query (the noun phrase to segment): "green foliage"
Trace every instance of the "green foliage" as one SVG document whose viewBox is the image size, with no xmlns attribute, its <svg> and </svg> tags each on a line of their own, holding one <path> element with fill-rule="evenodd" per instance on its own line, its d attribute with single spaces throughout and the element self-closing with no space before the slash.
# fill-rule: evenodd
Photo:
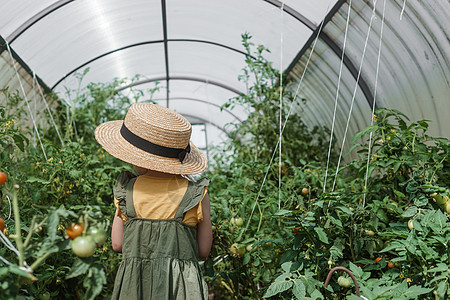
<svg viewBox="0 0 450 300">
<path fill-rule="evenodd" d="M 336 274 L 328 287 L 324 287 L 325 278 L 332 267 L 339 264 L 350 269 L 357 278 L 363 296 L 373 299 L 446 299 L 449 294 L 449 255 L 448 251 L 450 202 L 447 206 L 450 183 L 449 143 L 447 139 L 427 136 L 428 120 L 412 122 L 398 110 L 377 109 L 373 125 L 354 136 L 352 149 L 359 153 L 361 157 L 340 166 L 338 173 L 332 163 L 326 170 L 329 135 L 325 129 L 309 129 L 302 121 L 301 103 L 295 103 L 298 114 L 291 114 L 286 124 L 282 139 L 282 162 L 278 161 L 278 153 L 274 153 L 279 137 L 280 90 L 286 90 L 284 81 L 280 87 L 278 73 L 263 57 L 266 48 L 259 45 L 254 53 L 248 36 L 244 35 L 244 45 L 247 50 L 247 67 L 240 78 L 248 87 L 247 93 L 230 100 L 226 107 L 242 105 L 250 111 L 248 121 L 235 125 L 230 148 L 217 153 L 210 176 L 213 183 L 210 188 L 214 234 L 213 254 L 208 271 L 211 288 L 215 293 L 227 299 L 253 299 L 265 297 L 273 299 L 356 299 L 353 286 L 347 288 L 339 286 Z M 290 104 L 296 100 L 287 92 L 283 98 L 282 123 L 286 121 Z M 229 250 L 234 243 L 247 248 L 246 253 Z M 244 219 L 244 227 L 236 226 L 230 221 L 238 216 Z M 336 161 L 336 152 L 332 150 L 330 162 Z M 414 230 L 408 228 L 409 219 L 413 222 Z"/>
<path fill-rule="evenodd" d="M 349 287 L 339 286 L 336 273 L 327 287 L 323 285 L 330 269 L 337 264 L 349 268 L 357 279 L 362 295 L 369 299 L 445 299 L 449 297 L 450 259 L 448 250 L 450 214 L 450 164 L 448 139 L 427 136 L 428 120 L 412 122 L 398 110 L 378 109 L 373 124 L 354 136 L 352 149 L 359 153 L 360 157 L 336 169 L 337 154 L 332 144 L 330 164 L 326 169 L 330 134 L 325 127 L 308 128 L 302 119 L 302 108 L 306 99 L 294 99 L 286 77 L 280 84 L 279 72 L 264 57 L 267 49 L 251 44 L 249 35 L 243 35 L 247 66 L 239 77 L 247 86 L 247 92 L 232 99 L 223 106 L 231 108 L 242 104 L 250 113 L 248 120 L 240 124 L 231 124 L 231 143 L 216 151 L 209 174 L 212 183 L 209 188 L 214 237 L 212 255 L 205 265 L 210 290 L 224 299 L 357 299 L 353 284 Z M 0 256 L 9 262 L 0 261 L 0 299 L 44 299 L 48 296 L 58 299 L 105 299 L 111 294 L 115 275 L 121 257 L 112 251 L 109 240 L 89 258 L 78 258 L 71 251 L 71 241 L 66 238 L 65 227 L 73 223 L 85 222 L 86 227 L 100 227 L 108 230 L 115 210 L 111 188 L 123 164 L 100 149 L 92 134 L 96 126 L 105 121 L 123 118 L 128 106 L 135 100 L 119 95 L 116 90 L 122 82 L 117 80 L 110 84 L 89 84 L 86 90 L 68 91 L 65 102 L 56 105 L 52 112 L 63 140 L 62 144 L 53 124 L 39 126 L 46 157 L 27 121 L 27 112 L 17 106 L 23 99 L 5 89 L 0 91 L 7 99 L 7 106 L 0 106 L 0 170 L 8 174 L 8 182 L 1 187 L 0 216 L 6 220 L 6 235 L 23 254 L 20 258 L 6 247 L 0 247 Z M 278 159 L 279 123 L 284 127 L 281 141 L 282 157 Z M 18 207 L 11 219 L 7 218 L 10 205 L 9 199 Z M 23 260 L 28 263 L 33 272 L 25 272 Z M 284 95 L 280 118 L 280 93 Z M 296 113 L 289 112 L 293 102 Z M 46 112 L 38 112 L 50 120 Z M 243 225 L 235 221 L 243 218 Z"/>
<path fill-rule="evenodd" d="M 116 80 L 109 84 L 89 84 L 85 90 L 68 91 L 67 99 L 52 109 L 52 116 L 56 123 L 57 128 L 52 123 L 47 111 L 38 112 L 44 119 L 49 120 L 47 126 L 42 125 L 39 129 L 46 157 L 29 124 L 27 112 L 17 105 L 23 101 L 18 95 L 9 93 L 7 89 L 1 91 L 6 97 L 7 106 L 0 108 L 0 170 L 8 174 L 7 184 L 1 188 L 0 215 L 6 222 L 7 234 L 19 250 L 17 237 L 17 220 L 19 220 L 21 231 L 26 235 L 23 239 L 23 259 L 34 269 L 31 275 L 20 268 L 21 262 L 14 253 L 5 247 L 0 247 L 0 255 L 11 264 L 0 263 L 0 299 L 39 299 L 40 295 L 49 293 L 52 298 L 65 299 L 103 299 L 111 294 L 116 271 L 121 257 L 113 252 L 110 246 L 110 240 L 103 246 L 97 248 L 94 255 L 88 258 L 78 258 L 71 252 L 71 241 L 65 233 L 65 227 L 73 223 L 85 222 L 85 232 L 91 227 L 99 227 L 108 230 L 115 210 L 112 199 L 112 187 L 117 176 L 124 167 L 122 163 L 104 152 L 94 138 L 94 129 L 100 123 L 108 120 L 123 119 L 126 110 L 133 100 L 119 94 L 116 91 L 122 81 Z M 18 203 L 18 215 L 7 218 L 10 205 L 8 199 L 16 199 Z M 56 131 L 58 128 L 63 140 L 62 144 Z"/>
<path fill-rule="evenodd" d="M 308 271 L 314 274 L 313 278 L 320 283 L 324 282 L 329 266 L 340 265 L 350 268 L 357 278 L 363 295 L 369 299 L 443 299 L 449 295 L 448 284 L 450 277 L 448 270 L 449 256 L 447 244 L 450 237 L 449 217 L 446 203 L 439 205 L 433 199 L 437 194 L 448 198 L 450 183 L 448 179 L 449 147 L 448 140 L 426 136 L 427 121 L 419 121 L 406 125 L 405 116 L 394 110 L 381 109 L 377 111 L 377 121 L 374 126 L 356 135 L 355 139 L 372 136 L 370 159 L 367 163 L 369 143 L 364 144 L 360 151 L 361 157 L 341 167 L 334 192 L 320 193 L 303 203 L 304 209 L 282 211 L 284 226 L 297 229 L 291 238 L 285 237 L 285 250 L 282 261 L 291 262 L 291 269 L 281 268 L 281 274 L 292 279 L 296 271 L 301 276 L 306 276 Z M 351 289 L 342 288 L 333 280 L 327 289 L 316 283 L 316 289 L 321 292 L 325 299 L 338 298 L 356 299 Z M 293 287 L 273 293 L 282 298 L 289 298 L 296 295 Z M 367 188 L 364 187 L 367 168 L 369 173 Z M 408 220 L 413 222 L 414 229 L 408 229 Z M 275 280 L 267 291 L 273 291 Z"/>
<path fill-rule="evenodd" d="M 212 220 L 214 225 L 214 243 L 211 262 L 208 271 L 212 288 L 216 293 L 226 297 L 241 299 L 254 299 L 263 297 L 266 288 L 277 273 L 278 267 L 283 261 L 286 243 L 284 239 L 292 229 L 287 227 L 281 222 L 283 210 L 279 210 L 278 201 L 285 210 L 308 205 L 303 199 L 309 199 L 317 194 L 323 184 L 318 172 L 326 163 L 328 145 L 329 133 L 325 128 L 316 127 L 311 129 L 303 122 L 301 114 L 292 114 L 286 119 L 290 107 L 296 100 L 286 87 L 287 81 L 283 83 L 283 96 L 282 121 L 285 125 L 282 137 L 282 162 L 275 159 L 272 165 L 268 165 L 274 155 L 278 156 L 278 152 L 274 153 L 279 138 L 280 110 L 280 93 L 279 74 L 263 56 L 268 50 L 261 46 L 255 47 L 250 41 L 250 36 L 243 34 L 243 43 L 247 52 L 246 61 L 247 65 L 239 79 L 243 81 L 247 87 L 247 92 L 232 99 L 223 106 L 231 108 L 241 104 L 251 112 L 245 122 L 233 125 L 230 147 L 217 151 L 209 177 L 212 181 L 209 191 L 212 200 L 211 205 Z M 276 289 L 294 286 L 301 290 L 301 284 L 293 278 L 291 283 L 281 283 Z M 236 226 L 231 220 L 240 217 L 244 220 L 244 226 Z M 313 234 L 327 239 L 323 232 L 313 230 Z M 243 251 L 233 251 L 232 246 L 235 242 Z M 303 188 L 308 188 L 308 196 L 302 193 Z M 279 195 L 279 177 L 282 188 Z M 304 172 L 312 176 L 303 176 Z M 308 289 L 308 293 L 314 293 Z"/>
</svg>

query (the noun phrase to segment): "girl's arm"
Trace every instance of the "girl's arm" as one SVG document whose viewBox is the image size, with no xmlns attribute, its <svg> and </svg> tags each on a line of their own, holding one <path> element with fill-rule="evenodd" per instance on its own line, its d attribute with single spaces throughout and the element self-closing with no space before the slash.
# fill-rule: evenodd
<svg viewBox="0 0 450 300">
<path fill-rule="evenodd" d="M 122 252 L 123 232 L 123 220 L 118 215 L 118 209 L 116 209 L 116 211 L 113 222 L 111 235 L 112 243 L 112 247 L 114 251 L 120 253 Z"/>
<path fill-rule="evenodd" d="M 202 206 L 203 220 L 197 224 L 197 240 L 199 252 L 199 258 L 205 259 L 209 256 L 211 249 L 213 237 L 212 236 L 212 228 L 210 214 L 210 200 L 208 194 L 206 193 L 202 201 Z"/>
</svg>

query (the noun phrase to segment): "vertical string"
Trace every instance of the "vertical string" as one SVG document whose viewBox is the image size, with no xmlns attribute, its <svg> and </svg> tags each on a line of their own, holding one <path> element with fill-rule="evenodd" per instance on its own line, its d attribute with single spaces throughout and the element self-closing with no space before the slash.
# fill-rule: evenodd
<svg viewBox="0 0 450 300">
<path fill-rule="evenodd" d="M 404 0 L 402 7 L 401 13 L 400 15 L 400 19 L 401 21 L 405 10 L 407 0 Z"/>
<path fill-rule="evenodd" d="M 37 116 L 36 109 L 37 111 L 36 106 L 36 95 L 35 84 L 34 79 L 32 85 L 33 93 L 33 97 L 34 109 L 33 114 L 34 112 L 34 118 L 38 117 Z M 36 135 L 34 131 L 33 134 L 33 146 L 36 147 Z"/>
<path fill-rule="evenodd" d="M 323 19 L 318 30 L 315 38 L 309 55 L 300 79 L 295 93 L 291 104 L 290 105 L 289 110 L 285 119 L 283 123 L 282 132 L 284 132 L 287 122 L 293 110 L 293 107 L 297 98 L 300 87 L 301 86 L 313 54 L 314 54 L 316 45 L 324 24 L 324 20 Z M 269 163 L 266 171 L 261 185 L 256 198 L 253 205 L 251 213 L 249 217 L 245 228 L 241 233 L 241 235 L 246 232 L 261 194 L 263 188 L 269 172 L 271 166 L 277 151 L 280 142 L 279 138 L 274 148 L 271 159 Z M 334 0 L 330 0 L 326 11 L 329 11 L 330 6 L 333 1 Z"/>
<path fill-rule="evenodd" d="M 372 109 L 370 120 L 371 120 L 370 126 L 373 126 L 374 118 L 374 114 L 376 105 L 377 87 L 378 83 L 379 69 L 381 53 L 383 37 L 383 33 L 384 25 L 385 14 L 386 0 L 384 0 L 382 16 L 380 34 L 378 54 L 376 72 L 374 88 L 374 93 L 373 100 L 374 98 Z M 368 154 L 367 159 L 365 179 L 363 199 L 363 203 L 362 206 L 365 207 L 366 200 L 367 188 L 369 168 L 370 159 L 372 143 L 372 137 L 373 133 L 371 130 L 369 137 Z"/>
<path fill-rule="evenodd" d="M 345 55 L 346 46 L 350 16 L 351 13 L 352 1 L 350 0 L 349 3 L 345 30 L 344 39 L 340 64 L 337 87 L 336 91 L 334 109 L 332 123 L 330 138 L 329 146 L 328 150 L 327 161 L 324 180 L 323 193 L 325 193 L 329 166 L 331 154 L 331 150 L 333 138 L 334 129 L 336 116 L 337 106 L 340 90 L 341 76 L 342 78 L 343 63 Z"/>
<path fill-rule="evenodd" d="M 278 209 L 281 210 L 281 183 L 282 161 L 282 120 L 283 98 L 283 44 L 283 40 L 284 18 L 283 20 L 284 14 L 284 3 L 282 3 L 280 11 L 281 13 L 281 19 L 280 42 L 280 72 L 279 70 L 280 76 L 280 89 L 279 110 L 280 108 L 279 117 L 279 164 L 278 197 Z"/>
<path fill-rule="evenodd" d="M 14 57 L 13 56 L 8 42 L 6 41 L 5 40 L 7 48 L 11 58 L 13 68 L 14 68 L 16 75 L 27 106 L 34 128 L 35 131 L 40 143 L 45 159 L 47 160 L 47 156 L 42 142 L 40 136 L 31 108 L 21 80 L 16 66 Z"/>
<path fill-rule="evenodd" d="M 65 145 L 62 138 L 59 130 L 54 119 L 48 104 L 43 93 L 41 88 L 37 88 L 40 92 L 41 97 L 45 105 L 48 112 L 53 125 L 57 133 L 59 139 L 63 147 L 65 147 Z M 33 70 L 33 82 L 37 82 L 37 80 L 35 72 Z"/>
<path fill-rule="evenodd" d="M 374 6 L 368 29 L 364 46 L 362 56 L 354 89 L 347 121 L 343 139 L 340 152 L 337 166 L 334 180 L 332 188 L 332 191 L 334 191 L 340 164 L 342 157 L 344 146 L 346 139 L 347 134 L 350 120 L 355 99 L 359 81 L 361 74 L 363 64 L 367 47 L 368 41 L 372 27 L 372 25 L 375 15 L 375 6 Z M 329 207 L 331 203 L 331 200 L 328 204 Z"/>
</svg>

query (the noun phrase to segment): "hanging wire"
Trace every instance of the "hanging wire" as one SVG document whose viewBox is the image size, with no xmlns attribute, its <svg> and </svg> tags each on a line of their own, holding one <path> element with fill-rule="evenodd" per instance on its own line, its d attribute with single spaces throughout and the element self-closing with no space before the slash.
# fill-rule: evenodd
<svg viewBox="0 0 450 300">
<path fill-rule="evenodd" d="M 364 61 L 365 55 L 367 48 L 368 41 L 372 27 L 372 24 L 375 17 L 375 6 L 374 6 L 368 29 L 364 46 L 362 56 L 354 89 L 347 121 L 343 139 L 341 146 L 341 148 L 337 166 L 333 184 L 332 189 L 332 191 L 334 191 L 340 164 L 342 157 L 344 146 L 346 139 L 347 134 L 350 120 L 352 111 L 353 108 L 359 81 L 361 74 L 362 68 Z M 330 206 L 331 202 L 331 200 L 328 204 L 328 208 Z"/>
<path fill-rule="evenodd" d="M 340 86 L 342 74 L 344 58 L 345 56 L 346 44 L 347 40 L 349 23 L 351 11 L 352 3 L 352 1 L 350 0 L 349 3 L 345 30 L 344 39 L 341 58 L 340 65 L 339 74 L 336 92 L 334 108 L 332 123 L 328 152 L 327 161 L 324 180 L 323 193 L 325 193 L 329 166 L 331 154 L 331 152 L 333 137 L 335 122 L 337 106 L 340 90 Z"/>
<path fill-rule="evenodd" d="M 33 94 L 33 98 L 34 110 L 33 115 L 35 119 L 37 115 L 36 110 L 37 112 L 36 103 L 36 94 L 35 85 L 35 81 L 33 80 L 32 86 Z M 33 132 L 33 146 L 36 147 L 36 135 L 34 131 Z"/>
<path fill-rule="evenodd" d="M 6 41 L 5 41 L 7 48 L 11 58 L 12 64 L 16 74 L 16 76 L 20 85 L 27 107 L 31 117 L 34 128 L 35 131 L 40 143 L 45 159 L 47 160 L 47 156 L 41 139 L 40 136 L 33 114 L 30 107 L 28 99 L 26 94 L 21 80 L 16 66 L 14 57 L 13 56 L 8 42 Z"/>
<path fill-rule="evenodd" d="M 60 132 L 56 123 L 54 119 L 48 104 L 41 88 L 38 88 L 39 91 L 42 99 L 45 104 L 46 108 L 48 112 L 53 125 L 54 126 L 57 133 L 59 139 L 63 147 L 65 147 L 65 145 L 61 136 Z M 33 70 L 33 81 L 37 83 L 37 80 L 35 72 Z"/>
<path fill-rule="evenodd" d="M 20 257 L 20 253 L 14 246 L 8 238 L 4 235 L 2 231 L 0 231 L 0 239 L 7 248 L 13 252 L 19 257 Z M 18 267 L 21 269 L 25 271 L 30 273 L 33 271 L 26 262 L 25 260 L 24 263 L 24 267 Z M 1 256 L 0 255 L 0 260 L 4 262 L 4 263 L 8 265 L 12 265 L 12 263 L 11 263 Z"/>
<path fill-rule="evenodd" d="M 315 38 L 309 55 L 303 71 L 298 85 L 291 104 L 287 115 L 285 120 L 283 123 L 283 127 L 281 131 L 283 133 L 286 126 L 288 120 L 293 110 L 293 106 L 297 97 L 306 72 L 308 68 L 313 53 L 314 53 L 315 49 L 320 33 L 322 30 L 325 20 L 322 20 L 319 29 Z M 266 171 L 261 185 L 253 206 L 250 216 L 248 219 L 246 226 L 241 234 L 243 234 L 247 229 L 249 225 L 260 196 L 266 180 L 271 166 L 275 156 L 280 142 L 280 138 L 279 138 L 274 148 L 271 159 L 269 163 Z M 326 11 L 328 11 L 332 2 L 335 2 L 331 0 L 329 3 Z"/>
<path fill-rule="evenodd" d="M 404 0 L 400 16 L 400 19 L 401 21 L 405 10 L 407 0 Z"/>
<path fill-rule="evenodd" d="M 281 13 L 281 19 L 280 42 L 280 94 L 280 98 L 279 126 L 279 165 L 278 198 L 278 209 L 281 210 L 281 182 L 282 162 L 282 119 L 283 97 L 283 70 L 282 72 L 283 64 L 283 40 L 284 18 L 283 20 L 284 14 L 284 3 L 282 3 L 280 11 Z"/>
<path fill-rule="evenodd" d="M 383 33 L 384 25 L 385 14 L 386 0 L 384 0 L 382 18 L 381 23 L 380 36 L 378 54 L 376 72 L 374 88 L 374 93 L 373 100 L 374 98 L 371 115 L 370 121 L 371 120 L 370 126 L 373 126 L 374 118 L 374 114 L 376 105 L 377 87 L 378 83 L 379 69 L 381 53 L 383 37 Z M 371 130 L 369 137 L 368 154 L 367 159 L 365 179 L 363 199 L 363 203 L 362 206 L 365 207 L 366 200 L 367 188 L 369 168 L 370 159 L 372 143 L 372 137 L 373 133 Z"/>
<path fill-rule="evenodd" d="M 15 248 L 9 239 L 0 231 L 0 237 L 2 241 L 8 249 L 12 251 L 18 256 L 20 255 L 19 251 Z"/>
</svg>

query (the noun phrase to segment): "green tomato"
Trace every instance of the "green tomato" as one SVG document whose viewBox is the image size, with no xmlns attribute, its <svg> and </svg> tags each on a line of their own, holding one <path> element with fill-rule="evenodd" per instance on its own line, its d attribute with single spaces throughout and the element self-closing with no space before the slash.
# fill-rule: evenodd
<svg viewBox="0 0 450 300">
<path fill-rule="evenodd" d="M 39 297 L 40 300 L 49 300 L 50 298 L 50 294 L 49 292 L 46 292 L 42 293 Z"/>
<path fill-rule="evenodd" d="M 408 228 L 411 230 L 415 229 L 414 228 L 413 219 L 410 219 L 408 222 Z"/>
<path fill-rule="evenodd" d="M 243 223 L 244 223 L 242 218 L 238 217 L 240 218 L 235 218 L 235 225 L 239 227 L 243 225 Z"/>
<path fill-rule="evenodd" d="M 446 214 L 450 214 L 450 202 L 448 201 L 446 202 L 444 207 L 446 212 L 448 213 Z M 447 197 L 449 196 L 445 196 L 443 197 Z"/>
<path fill-rule="evenodd" d="M 374 236 L 375 234 L 375 232 L 371 230 L 365 230 L 366 235 L 369 236 Z"/>
<path fill-rule="evenodd" d="M 448 196 L 442 196 L 436 193 L 433 193 L 432 196 L 433 198 L 436 203 L 436 204 L 441 205 L 446 205 L 446 204 L 448 201 Z"/>
<path fill-rule="evenodd" d="M 106 240 L 107 239 L 105 230 L 104 230 L 100 228 L 91 227 L 88 231 L 88 235 L 93 237 L 94 241 L 96 242 L 97 246 L 101 246 Z"/>
<path fill-rule="evenodd" d="M 337 279 L 338 284 L 342 287 L 347 288 L 351 286 L 352 282 L 351 278 L 346 277 L 342 276 L 339 276 L 338 281 Z"/>
<path fill-rule="evenodd" d="M 238 243 L 235 243 L 231 245 L 230 250 L 233 254 L 238 254 L 239 256 L 243 256 L 245 254 L 246 250 L 247 249 L 243 246 L 241 246 L 239 247 Z"/>
<path fill-rule="evenodd" d="M 74 254 L 80 257 L 86 258 L 91 256 L 94 254 L 96 246 L 96 242 L 92 236 L 79 236 L 72 241 L 72 250 Z"/>
</svg>

